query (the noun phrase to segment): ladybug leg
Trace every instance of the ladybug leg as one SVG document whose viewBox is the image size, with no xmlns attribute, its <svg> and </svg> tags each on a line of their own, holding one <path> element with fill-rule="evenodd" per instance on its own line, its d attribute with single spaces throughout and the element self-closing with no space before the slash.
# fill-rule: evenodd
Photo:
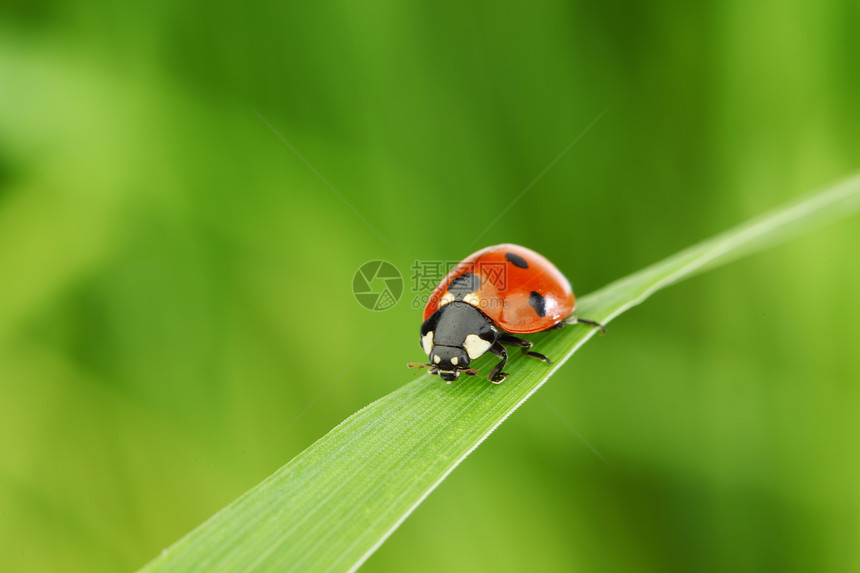
<svg viewBox="0 0 860 573">
<path fill-rule="evenodd" d="M 498 339 L 501 343 L 521 348 L 523 354 L 543 361 L 549 364 L 553 363 L 545 355 L 535 352 L 530 351 L 533 345 L 531 341 L 508 334 L 504 334 Z"/>
<path fill-rule="evenodd" d="M 506 365 L 508 356 L 505 347 L 497 341 L 488 350 L 501 359 L 491 371 L 488 376 L 488 380 L 496 384 L 500 383 L 509 375 L 501 371 Z"/>
<path fill-rule="evenodd" d="M 584 324 L 590 325 L 599 328 L 601 331 L 601 336 L 606 333 L 606 328 L 600 323 L 596 321 L 574 317 L 570 317 L 551 328 L 561 328 L 565 325 L 571 325 L 579 323 Z"/>
</svg>

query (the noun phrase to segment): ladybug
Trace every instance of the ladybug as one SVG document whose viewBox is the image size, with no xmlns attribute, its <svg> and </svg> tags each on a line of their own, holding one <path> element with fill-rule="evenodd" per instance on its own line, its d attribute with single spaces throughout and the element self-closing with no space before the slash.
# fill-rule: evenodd
<svg viewBox="0 0 860 573">
<path fill-rule="evenodd" d="M 462 373 L 474 376 L 478 372 L 469 367 L 470 363 L 488 351 L 501 358 L 487 377 L 492 383 L 501 383 L 507 375 L 503 370 L 507 361 L 506 345 L 522 349 L 522 353 L 550 364 L 550 358 L 531 350 L 533 343 L 514 334 L 534 333 L 561 327 L 567 324 L 584 323 L 606 330 L 600 323 L 570 316 L 575 308 L 575 298 L 569 281 L 549 260 L 528 248 L 513 244 L 501 244 L 482 249 L 467 257 L 445 276 L 433 292 L 425 308 L 420 333 L 421 346 L 430 359 L 428 364 L 412 363 L 408 365 L 430 368 L 431 373 L 450 383 Z"/>
</svg>

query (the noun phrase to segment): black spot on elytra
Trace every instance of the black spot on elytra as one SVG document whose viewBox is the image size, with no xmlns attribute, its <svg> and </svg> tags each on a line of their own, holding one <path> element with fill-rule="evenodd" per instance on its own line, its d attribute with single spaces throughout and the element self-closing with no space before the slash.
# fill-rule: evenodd
<svg viewBox="0 0 860 573">
<path fill-rule="evenodd" d="M 528 265 L 526 261 L 520 256 L 516 254 L 510 252 L 505 254 L 505 258 L 515 266 L 523 269 L 527 269 Z"/>
<path fill-rule="evenodd" d="M 529 303 L 540 317 L 544 317 L 546 312 L 545 303 L 545 298 L 539 293 L 531 290 L 529 298 Z"/>
<path fill-rule="evenodd" d="M 468 272 L 453 279 L 449 285 L 448 291 L 454 295 L 456 299 L 460 299 L 465 296 L 478 290 L 481 285 L 481 280 L 474 273 Z"/>
</svg>

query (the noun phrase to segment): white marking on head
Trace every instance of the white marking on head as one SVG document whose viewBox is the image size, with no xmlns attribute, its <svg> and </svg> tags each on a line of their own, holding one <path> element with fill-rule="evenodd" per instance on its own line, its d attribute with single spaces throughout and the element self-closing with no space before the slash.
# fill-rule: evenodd
<svg viewBox="0 0 860 573">
<path fill-rule="evenodd" d="M 456 365 L 458 364 L 458 358 L 459 357 L 455 356 L 450 359 L 451 364 Z"/>
<path fill-rule="evenodd" d="M 480 302 L 476 293 L 470 293 L 465 296 L 462 300 L 467 303 L 473 306 L 478 307 L 480 306 Z"/>
<path fill-rule="evenodd" d="M 439 303 L 440 307 L 449 303 L 455 300 L 455 296 L 451 292 L 447 292 L 441 299 Z"/>
<path fill-rule="evenodd" d="M 434 363 L 438 364 L 439 362 L 440 364 L 441 359 L 439 355 L 435 355 L 433 358 Z"/>
<path fill-rule="evenodd" d="M 482 355 L 493 345 L 491 343 L 479 337 L 475 334 L 469 334 L 465 339 L 463 346 L 471 360 L 473 360 Z"/>
<path fill-rule="evenodd" d="M 429 356 L 432 350 L 434 343 L 434 331 L 430 331 L 422 337 L 422 346 L 426 354 Z"/>
</svg>

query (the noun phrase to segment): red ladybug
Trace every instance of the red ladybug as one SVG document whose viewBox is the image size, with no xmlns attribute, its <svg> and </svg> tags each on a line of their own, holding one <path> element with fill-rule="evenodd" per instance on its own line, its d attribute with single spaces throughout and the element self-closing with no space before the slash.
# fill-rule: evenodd
<svg viewBox="0 0 860 573">
<path fill-rule="evenodd" d="M 507 361 L 506 345 L 517 347 L 526 355 L 551 363 L 547 356 L 531 351 L 532 342 L 512 335 L 538 332 L 580 322 L 604 329 L 598 322 L 571 317 L 575 304 L 575 298 L 569 282 L 559 270 L 543 256 L 527 248 L 512 244 L 502 244 L 484 248 L 467 257 L 442 280 L 433 292 L 424 310 L 424 320 L 420 332 L 422 348 L 429 357 L 429 364 L 409 364 L 429 368 L 449 383 L 457 379 L 460 373 L 476 375 L 477 371 L 468 367 L 470 362 L 489 351 L 501 359 L 487 376 L 491 382 L 500 383 L 508 375 L 502 371 Z"/>
</svg>

